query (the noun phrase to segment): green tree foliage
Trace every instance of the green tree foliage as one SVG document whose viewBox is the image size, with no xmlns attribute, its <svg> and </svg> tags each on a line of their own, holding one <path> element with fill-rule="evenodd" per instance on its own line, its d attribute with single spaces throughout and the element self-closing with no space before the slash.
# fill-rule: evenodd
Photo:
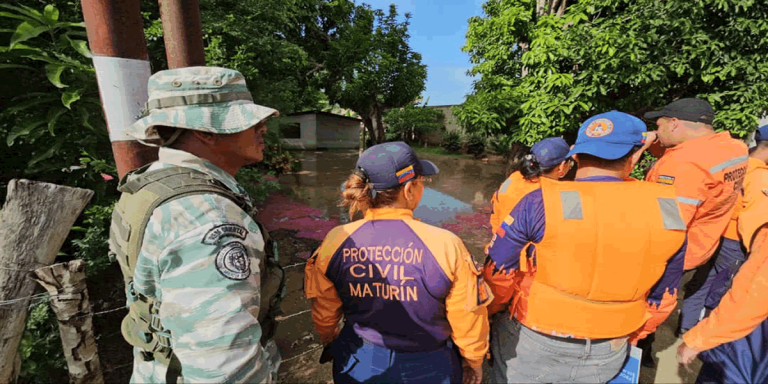
<svg viewBox="0 0 768 384">
<path fill-rule="evenodd" d="M 385 141 L 383 113 L 389 109 L 402 107 L 414 101 L 424 89 L 427 74 L 425 65 L 421 63 L 421 55 L 413 51 L 408 44 L 409 37 L 408 28 L 411 15 L 405 12 L 405 21 L 398 21 L 398 14 L 394 3 L 387 14 L 379 10 L 375 11 L 376 25 L 369 44 L 370 49 L 364 59 L 356 63 L 337 81 L 324 88 L 331 102 L 352 110 L 359 114 L 374 144 Z"/>
<path fill-rule="evenodd" d="M 760 117 L 768 110 L 768 61 L 768 3 L 754 0 L 667 0 L 581 0 L 577 2 L 558 0 L 558 9 L 538 9 L 542 0 L 503 0 L 485 2 L 484 16 L 470 18 L 465 51 L 469 53 L 474 66 L 470 73 L 482 76 L 465 103 L 455 111 L 459 122 L 468 129 L 493 134 L 505 133 L 513 136 L 515 140 L 529 145 L 545 137 L 563 134 L 571 135 L 588 116 L 614 109 L 638 115 L 682 97 L 701 97 L 712 103 L 718 113 L 714 124 L 717 129 L 744 136 L 756 128 Z"/>
<path fill-rule="evenodd" d="M 425 106 L 419 106 L 414 103 L 410 103 L 401 108 L 395 108 L 388 111 L 383 115 L 383 121 L 387 126 L 386 136 L 388 141 L 400 140 L 405 141 L 424 141 L 424 136 L 436 130 L 440 129 L 443 125 L 444 116 L 442 110 Z"/>
<path fill-rule="evenodd" d="M 21 4 L 13 5 L 1 4 L 0 17 L 5 33 L 0 33 L 0 67 L 2 74 L 0 98 L 0 150 L 6 160 L 0 166 L 0 186 L 4 192 L 8 180 L 21 175 L 28 178 L 73 186 L 87 187 L 98 191 L 97 199 L 107 194 L 106 185 L 100 176 L 102 172 L 114 174 L 114 168 L 110 162 L 112 156 L 106 127 L 102 114 L 95 74 L 92 66 L 83 23 L 60 20 L 60 11 L 50 4 L 40 11 Z"/>
<path fill-rule="evenodd" d="M 459 153 L 462 148 L 462 135 L 460 131 L 445 131 L 442 136 L 442 142 L 441 146 L 451 153 Z"/>
</svg>

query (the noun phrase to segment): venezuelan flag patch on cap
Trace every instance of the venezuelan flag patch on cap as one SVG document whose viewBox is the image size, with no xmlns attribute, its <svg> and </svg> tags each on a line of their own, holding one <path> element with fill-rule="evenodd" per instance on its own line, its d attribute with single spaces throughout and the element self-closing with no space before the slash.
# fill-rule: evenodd
<svg viewBox="0 0 768 384">
<path fill-rule="evenodd" d="M 414 178 L 415 177 L 415 173 L 413 167 L 413 165 L 410 165 L 406 167 L 395 173 L 398 178 L 399 183 L 404 183 L 404 182 Z"/>
</svg>

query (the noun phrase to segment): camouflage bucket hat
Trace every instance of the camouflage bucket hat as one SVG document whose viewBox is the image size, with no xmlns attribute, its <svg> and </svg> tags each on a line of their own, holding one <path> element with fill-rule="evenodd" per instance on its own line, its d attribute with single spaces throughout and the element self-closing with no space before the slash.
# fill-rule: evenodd
<svg viewBox="0 0 768 384">
<path fill-rule="evenodd" d="M 166 126 L 221 134 L 230 134 L 244 131 L 273 116 L 279 116 L 279 112 L 274 109 L 255 104 L 245 82 L 243 75 L 239 71 L 218 67 L 189 67 L 160 71 L 151 76 L 148 82 L 149 98 L 139 120 L 127 129 L 127 133 L 140 140 L 159 138 L 154 126 Z"/>
</svg>

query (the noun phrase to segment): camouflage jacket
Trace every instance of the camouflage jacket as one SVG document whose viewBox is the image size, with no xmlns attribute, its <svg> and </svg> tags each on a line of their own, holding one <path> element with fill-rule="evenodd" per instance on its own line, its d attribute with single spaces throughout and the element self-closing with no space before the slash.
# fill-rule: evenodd
<svg viewBox="0 0 768 384">
<path fill-rule="evenodd" d="M 161 302 L 159 314 L 162 326 L 171 333 L 171 346 L 182 367 L 183 382 L 271 382 L 271 372 L 274 359 L 259 343 L 262 332 L 258 319 L 260 302 L 260 262 L 264 257 L 264 239 L 258 226 L 249 214 L 225 197 L 211 194 L 202 194 L 177 198 L 155 209 L 147 226 L 135 269 L 134 286 L 137 292 Z M 233 177 L 214 165 L 189 153 L 167 148 L 160 148 L 158 161 L 150 166 L 148 172 L 176 165 L 200 171 L 212 176 L 237 193 L 246 194 Z M 131 383 L 160 383 L 165 381 L 167 366 L 155 361 L 144 361 L 135 347 L 134 367 Z"/>
</svg>

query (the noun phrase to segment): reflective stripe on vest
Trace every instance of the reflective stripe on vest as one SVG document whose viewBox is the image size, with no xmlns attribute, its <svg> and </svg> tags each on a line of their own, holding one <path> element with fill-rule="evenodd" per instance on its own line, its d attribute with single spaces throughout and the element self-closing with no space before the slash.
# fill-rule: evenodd
<svg viewBox="0 0 768 384">
<path fill-rule="evenodd" d="M 577 191 L 561 191 L 560 196 L 562 205 L 563 217 L 564 220 L 582 220 L 583 216 L 581 199 Z"/>
<path fill-rule="evenodd" d="M 683 220 L 682 220 L 680 212 L 676 199 L 659 197 L 657 199 L 662 216 L 662 220 L 664 225 L 664 229 L 671 230 L 686 230 L 686 226 Z"/>
<path fill-rule="evenodd" d="M 685 228 L 675 197 L 675 187 L 660 184 L 636 181 L 610 182 L 563 182 L 541 179 L 546 223 L 544 238 L 536 245 L 537 267 L 529 291 L 521 295 L 516 317 L 523 325 L 541 332 L 593 339 L 622 337 L 634 332 L 646 321 L 646 296 L 662 275 L 668 261 L 681 247 L 685 238 Z"/>
<path fill-rule="evenodd" d="M 748 155 L 745 155 L 730 159 L 714 166 L 709 169 L 710 173 L 714 174 L 723 170 L 729 167 L 734 166 L 747 161 L 748 159 Z"/>
</svg>

